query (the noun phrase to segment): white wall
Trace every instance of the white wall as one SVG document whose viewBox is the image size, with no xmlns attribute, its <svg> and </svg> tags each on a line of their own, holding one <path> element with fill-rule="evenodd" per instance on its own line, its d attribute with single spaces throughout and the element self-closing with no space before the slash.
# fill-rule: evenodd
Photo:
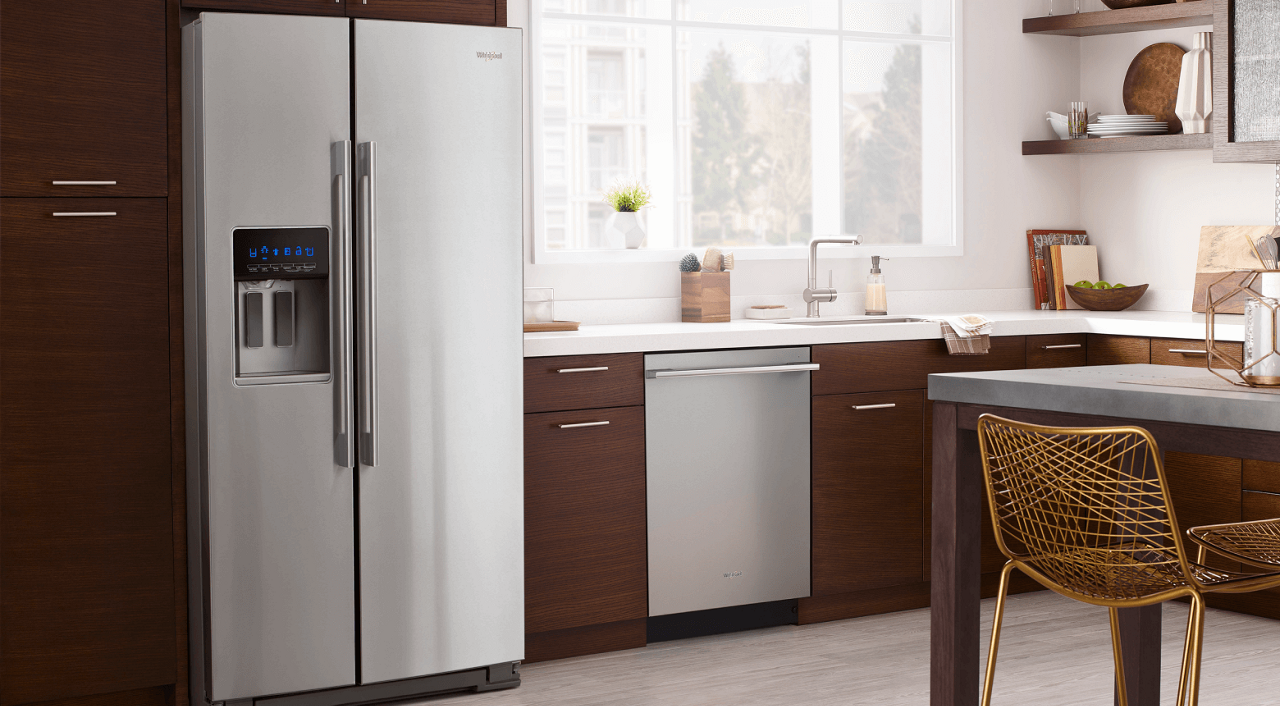
<svg viewBox="0 0 1280 706">
<path fill-rule="evenodd" d="M 1051 109 L 1063 113 L 1070 100 L 1087 99 L 1094 111 L 1121 112 L 1120 87 L 1129 61 L 1143 46 L 1159 40 L 1189 46 L 1192 29 L 1082 39 L 1021 34 L 1021 19 L 1046 14 L 1048 0 L 963 0 L 963 257 L 898 258 L 884 266 L 890 287 L 890 310 L 897 312 L 1015 309 L 1030 306 L 1030 281 L 1025 240 L 1026 228 L 1086 228 L 1100 249 L 1104 276 L 1133 284 L 1150 282 L 1153 290 L 1142 303 L 1148 308 L 1183 309 L 1189 307 L 1199 225 L 1270 222 L 1273 199 L 1272 167 L 1265 165 L 1213 165 L 1210 151 L 1087 156 L 1022 157 L 1020 141 L 1052 137 L 1043 112 Z M 558 317 L 593 323 L 679 320 L 679 275 L 672 263 L 532 264 L 532 233 L 526 233 L 525 286 L 555 287 Z M 804 260 L 739 262 L 732 279 L 735 319 L 750 304 L 775 301 L 799 308 L 806 277 Z M 825 259 L 819 270 L 833 269 L 841 301 L 823 310 L 833 313 L 861 312 L 861 293 L 869 259 Z M 528 12 L 523 2 L 515 0 L 508 6 L 513 25 L 523 24 Z M 1101 9 L 1100 0 L 1083 0 L 1084 10 Z"/>
</svg>

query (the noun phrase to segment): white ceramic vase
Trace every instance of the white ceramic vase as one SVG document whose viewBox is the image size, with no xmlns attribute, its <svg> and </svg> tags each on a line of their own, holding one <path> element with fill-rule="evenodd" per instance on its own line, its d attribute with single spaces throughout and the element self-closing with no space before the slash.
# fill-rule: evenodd
<svg viewBox="0 0 1280 706">
<path fill-rule="evenodd" d="M 645 232 L 636 212 L 613 212 L 606 221 L 604 228 L 604 242 L 606 247 L 616 249 L 636 249 L 640 248 L 645 238 Z"/>
<path fill-rule="evenodd" d="M 1200 32 L 1195 34 L 1193 48 L 1184 54 L 1175 109 L 1175 113 L 1182 123 L 1184 134 L 1204 133 L 1207 131 L 1207 122 L 1213 111 L 1211 51 L 1210 51 L 1212 32 Z"/>
</svg>

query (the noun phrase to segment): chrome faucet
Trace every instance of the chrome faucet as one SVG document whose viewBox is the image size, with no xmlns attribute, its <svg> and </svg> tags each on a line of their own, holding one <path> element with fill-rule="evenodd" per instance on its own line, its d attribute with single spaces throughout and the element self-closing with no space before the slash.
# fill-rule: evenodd
<svg viewBox="0 0 1280 706">
<path fill-rule="evenodd" d="M 837 293 L 831 283 L 832 279 L 829 271 L 829 286 L 825 288 L 817 288 L 817 245 L 822 244 L 847 244 L 856 245 L 861 243 L 862 239 L 860 235 L 854 235 L 849 237 L 833 238 L 816 238 L 810 241 L 809 245 L 808 266 L 808 285 L 803 294 L 803 298 L 807 305 L 807 318 L 819 318 L 819 303 L 836 301 Z"/>
</svg>

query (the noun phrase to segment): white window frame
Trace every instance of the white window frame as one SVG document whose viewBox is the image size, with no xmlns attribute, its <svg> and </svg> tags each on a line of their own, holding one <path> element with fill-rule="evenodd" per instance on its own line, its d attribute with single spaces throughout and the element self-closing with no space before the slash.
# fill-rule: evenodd
<svg viewBox="0 0 1280 706">
<path fill-rule="evenodd" d="M 640 249 L 559 250 L 546 248 L 543 200 L 543 126 L 541 106 L 543 68 L 539 40 L 542 16 L 542 0 L 529 0 L 525 50 L 525 60 L 529 73 L 529 98 L 525 106 L 530 142 L 528 174 L 532 188 L 532 238 L 531 263 L 538 264 L 678 262 L 690 249 Z M 893 258 L 918 257 L 958 257 L 964 255 L 963 182 L 963 0 L 950 0 L 952 7 L 951 34 L 951 171 L 952 197 L 951 210 L 953 243 L 948 245 L 867 245 L 855 247 L 832 247 L 823 251 L 822 257 L 843 259 L 866 258 L 873 254 Z M 670 27 L 673 40 L 678 29 L 698 29 L 836 36 L 840 42 L 846 39 L 900 43 L 922 43 L 920 35 L 809 28 L 780 28 L 696 21 L 626 17 L 624 23 Z M 808 259 L 808 245 L 760 247 L 730 247 L 738 260 L 785 260 Z M 548 18 L 563 21 L 619 23 L 618 16 L 577 13 L 548 13 Z M 843 25 L 843 0 L 837 0 L 837 28 Z M 840 110 L 835 120 L 843 122 L 843 105 Z M 843 154 L 843 134 L 840 130 L 840 153 Z"/>
</svg>

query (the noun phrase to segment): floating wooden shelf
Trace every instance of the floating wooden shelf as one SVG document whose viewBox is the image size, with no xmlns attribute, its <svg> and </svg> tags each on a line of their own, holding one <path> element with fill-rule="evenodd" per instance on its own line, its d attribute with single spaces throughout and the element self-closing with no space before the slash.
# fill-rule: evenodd
<svg viewBox="0 0 1280 706">
<path fill-rule="evenodd" d="M 1115 10 L 1109 10 L 1023 19 L 1023 32 L 1072 36 L 1089 36 L 1197 26 L 1213 24 L 1213 0 L 1193 0 L 1193 1 Z"/>
<path fill-rule="evenodd" d="M 1208 149 L 1213 148 L 1213 136 L 1210 132 L 1199 134 L 1182 134 L 1065 140 L 1023 141 L 1022 146 L 1022 155 L 1119 153 L 1132 152 Z"/>
</svg>

